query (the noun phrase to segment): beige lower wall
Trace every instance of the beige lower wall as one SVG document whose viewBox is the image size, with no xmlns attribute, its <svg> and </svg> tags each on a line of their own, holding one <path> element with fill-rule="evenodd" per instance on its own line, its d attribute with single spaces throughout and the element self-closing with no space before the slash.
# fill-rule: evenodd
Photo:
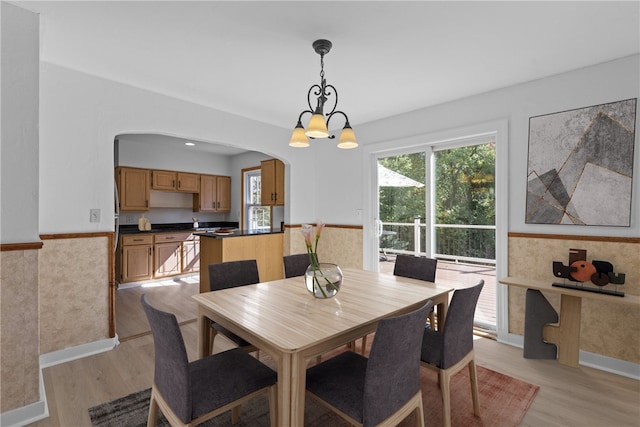
<svg viewBox="0 0 640 427">
<path fill-rule="evenodd" d="M 0 252 L 0 401 L 0 413 L 25 406 L 38 401 L 39 397 L 38 300 L 38 250 L 18 250 L 12 251 Z"/>
<path fill-rule="evenodd" d="M 362 268 L 363 264 L 363 231 L 361 227 L 348 227 L 331 225 L 327 225 L 322 232 L 320 240 L 318 244 L 318 256 L 321 262 L 335 263 L 343 268 Z M 306 253 L 306 249 L 303 237 L 301 233 L 301 228 L 293 226 L 285 228 L 284 243 L 284 255 L 291 254 Z"/>
<path fill-rule="evenodd" d="M 43 354 L 100 340 L 109 337 L 109 241 L 107 237 L 58 238 L 45 240 L 39 256 L 40 308 L 40 352 Z"/>
<path fill-rule="evenodd" d="M 626 283 L 619 289 L 630 295 L 640 295 L 640 243 L 634 243 L 591 240 L 570 240 L 566 238 L 542 238 L 533 236 L 509 237 L 508 275 L 516 277 L 524 277 L 538 280 L 557 281 L 552 272 L 552 261 L 561 261 L 567 265 L 569 249 L 587 249 L 587 261 L 598 260 L 612 262 L 616 273 L 626 273 Z M 640 364 L 640 308 L 624 304 L 594 302 L 586 298 L 582 299 L 581 350 Z M 525 289 L 509 287 L 509 332 L 520 335 L 524 334 Z M 559 312 L 559 295 L 544 295 Z"/>
</svg>

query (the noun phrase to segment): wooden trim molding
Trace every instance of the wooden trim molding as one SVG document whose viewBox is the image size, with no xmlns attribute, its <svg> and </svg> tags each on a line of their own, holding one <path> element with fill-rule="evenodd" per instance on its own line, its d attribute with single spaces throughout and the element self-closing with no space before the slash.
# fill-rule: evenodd
<svg viewBox="0 0 640 427">
<path fill-rule="evenodd" d="M 562 240 L 570 240 L 591 241 L 600 242 L 623 243 L 640 243 L 640 237 L 623 237 L 601 236 L 566 235 L 556 234 L 520 233 L 522 232 L 509 232 L 507 237 L 524 238 L 551 239 Z"/>
<path fill-rule="evenodd" d="M 0 244 L 0 251 L 17 251 L 34 250 L 38 250 L 42 248 L 44 242 L 27 242 L 25 243 L 12 243 Z"/>
<path fill-rule="evenodd" d="M 354 229 L 363 229 L 363 225 L 351 225 L 329 224 L 325 224 L 325 228 L 333 228 Z M 301 228 L 303 224 L 285 224 L 285 228 Z"/>
</svg>

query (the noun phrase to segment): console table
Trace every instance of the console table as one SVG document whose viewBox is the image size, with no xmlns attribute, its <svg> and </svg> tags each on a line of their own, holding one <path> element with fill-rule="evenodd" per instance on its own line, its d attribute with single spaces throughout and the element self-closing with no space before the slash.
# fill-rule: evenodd
<svg viewBox="0 0 640 427">
<path fill-rule="evenodd" d="M 550 343 L 556 344 L 558 348 L 558 362 L 570 366 L 577 367 L 579 363 L 581 312 L 582 298 L 640 306 L 640 296 L 630 295 L 619 297 L 601 293 L 584 291 L 552 286 L 553 278 L 547 282 L 516 277 L 507 277 L 499 280 L 500 283 L 507 285 L 559 294 L 561 295 L 561 302 L 558 325 L 546 324 L 543 328 L 543 339 Z"/>
</svg>

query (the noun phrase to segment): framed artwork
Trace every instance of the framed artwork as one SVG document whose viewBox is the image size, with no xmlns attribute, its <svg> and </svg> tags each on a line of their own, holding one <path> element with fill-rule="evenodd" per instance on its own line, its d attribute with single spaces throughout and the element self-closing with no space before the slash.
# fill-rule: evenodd
<svg viewBox="0 0 640 427">
<path fill-rule="evenodd" d="M 533 117 L 529 119 L 526 219 L 526 224 L 551 224 L 617 226 L 630 226 L 637 98 Z"/>
</svg>

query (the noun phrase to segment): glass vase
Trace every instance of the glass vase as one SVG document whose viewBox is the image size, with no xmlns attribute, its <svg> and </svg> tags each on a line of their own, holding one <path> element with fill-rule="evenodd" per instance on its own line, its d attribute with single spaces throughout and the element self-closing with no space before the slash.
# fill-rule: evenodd
<svg viewBox="0 0 640 427">
<path fill-rule="evenodd" d="M 336 295 L 340 289 L 343 279 L 343 274 L 338 265 L 329 263 L 320 263 L 315 265 L 309 265 L 305 274 L 305 283 L 308 291 L 317 298 L 330 298 Z"/>
</svg>

